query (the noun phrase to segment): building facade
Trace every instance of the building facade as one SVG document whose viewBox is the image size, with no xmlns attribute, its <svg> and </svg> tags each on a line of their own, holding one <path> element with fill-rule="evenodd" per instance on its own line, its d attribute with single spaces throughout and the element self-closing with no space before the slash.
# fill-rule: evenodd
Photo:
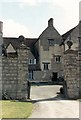
<svg viewBox="0 0 81 120">
<path fill-rule="evenodd" d="M 34 47 L 36 59 L 36 62 L 34 63 L 38 64 L 39 68 L 39 70 L 33 70 L 32 68 L 31 72 L 32 71 L 33 80 L 44 81 L 49 81 L 51 76 L 52 76 L 53 73 L 55 77 L 55 79 L 56 79 L 61 76 L 62 76 L 63 71 L 62 64 L 62 58 L 63 58 L 62 54 L 64 50 L 65 49 L 61 46 L 60 45 L 62 41 L 62 37 L 61 36 L 58 32 L 53 25 L 53 19 L 51 18 L 48 22 L 48 26 L 41 34 L 36 42 L 33 47 Z"/>
<path fill-rule="evenodd" d="M 29 53 L 28 60 L 29 58 L 28 72 L 29 70 L 29 80 L 38 81 L 46 81 L 50 80 L 50 76 L 51 77 L 53 73 L 55 77 L 55 79 L 56 79 L 61 76 L 63 72 L 62 63 L 62 58 L 63 58 L 62 54 L 64 50 L 62 46 L 60 45 L 62 41 L 62 37 L 58 32 L 53 25 L 53 18 L 52 18 L 48 21 L 48 25 L 47 27 L 38 38 L 31 39 L 25 38 L 24 41 L 23 41 L 26 46 L 30 48 Z M 16 53 L 17 55 L 17 49 L 18 49 L 20 44 L 21 44 L 23 36 L 19 36 L 19 38 L 15 38 L 3 37 L 4 47 L 4 51 L 3 49 L 5 56 L 7 53 L 7 55 L 11 53 L 15 54 Z"/>
<path fill-rule="evenodd" d="M 1 57 L 2 63 L 2 93 L 6 92 L 12 99 L 21 99 L 25 98 L 25 100 L 28 96 L 28 81 L 36 81 L 40 82 L 43 81 L 43 82 L 52 80 L 52 76 L 54 77 L 53 81 L 55 81 L 57 78 L 62 77 L 64 76 L 66 83 L 65 88 L 67 88 L 65 95 L 66 94 L 68 93 L 69 89 L 69 85 L 67 89 L 68 82 L 69 84 L 67 77 L 67 72 L 69 70 L 68 66 L 67 68 L 63 65 L 67 65 L 65 61 L 70 62 L 68 59 L 69 54 L 66 54 L 68 49 L 67 44 L 68 41 L 72 41 L 73 42 L 73 46 L 70 48 L 73 50 L 79 51 L 79 46 L 80 38 L 79 27 L 80 23 L 75 27 L 63 35 L 61 36 L 57 30 L 56 30 L 54 25 L 53 24 L 53 18 L 50 18 L 48 21 L 48 25 L 47 27 L 41 34 L 38 38 L 26 38 L 23 36 L 22 35 L 17 38 L 9 37 L 2 37 L 2 31 L 1 34 L 0 39 L 3 39 L 3 42 L 1 43 L 2 53 Z M 80 58 L 76 55 L 76 52 L 70 51 L 71 52 L 72 52 L 71 56 L 74 55 L 74 57 L 78 60 L 77 58 Z M 77 72 L 78 80 L 80 83 L 79 71 L 78 74 Z M 81 92 L 78 89 L 79 86 L 77 84 L 76 89 L 78 91 L 76 92 Z M 72 93 L 67 95 L 69 96 L 73 95 L 71 94 L 75 94 L 75 92 Z M 79 63 L 77 68 L 77 65 L 75 68 L 79 70 Z M 69 75 L 69 79 L 73 80 L 71 76 L 71 75 Z M 73 89 L 75 84 L 72 89 L 69 90 L 74 90 Z M 75 78 L 76 76 L 73 75 Z M 75 83 L 74 81 L 73 85 Z M 65 54 L 65 59 L 64 57 Z M 71 91 L 69 92 L 70 93 L 71 93 Z M 77 94 L 78 97 L 78 93 Z"/>
</svg>

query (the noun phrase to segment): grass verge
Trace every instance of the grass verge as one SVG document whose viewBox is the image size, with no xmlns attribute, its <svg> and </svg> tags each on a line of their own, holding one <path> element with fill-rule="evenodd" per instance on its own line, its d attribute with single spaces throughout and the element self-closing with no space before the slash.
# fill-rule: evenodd
<svg viewBox="0 0 81 120">
<path fill-rule="evenodd" d="M 1 104 L 2 102 L 2 118 L 28 118 L 31 113 L 33 108 L 33 104 L 30 102 L 23 102 L 15 101 L 11 100 L 13 101 L 5 100 L 1 100 L 3 101 L 0 101 Z M 1 115 L 0 117 L 1 119 Z"/>
</svg>

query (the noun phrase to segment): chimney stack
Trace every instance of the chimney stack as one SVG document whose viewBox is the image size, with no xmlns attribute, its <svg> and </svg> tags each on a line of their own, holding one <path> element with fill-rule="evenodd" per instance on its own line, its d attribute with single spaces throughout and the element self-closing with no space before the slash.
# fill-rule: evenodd
<svg viewBox="0 0 81 120">
<path fill-rule="evenodd" d="M 3 42 L 3 37 L 2 36 L 3 36 L 3 22 L 2 21 L 0 21 L 0 45 L 2 45 Z M 1 47 L 0 50 L 1 50 Z M 1 53 L 0 54 L 1 55 Z M 1 51 L 0 51 L 1 52 Z"/>
<path fill-rule="evenodd" d="M 79 37 L 81 37 L 81 19 L 79 22 Z"/>
<path fill-rule="evenodd" d="M 53 27 L 53 18 L 50 18 L 48 21 L 48 27 Z"/>
<path fill-rule="evenodd" d="M 3 23 L 4 22 L 0 21 L 0 33 L 3 33 Z"/>
</svg>

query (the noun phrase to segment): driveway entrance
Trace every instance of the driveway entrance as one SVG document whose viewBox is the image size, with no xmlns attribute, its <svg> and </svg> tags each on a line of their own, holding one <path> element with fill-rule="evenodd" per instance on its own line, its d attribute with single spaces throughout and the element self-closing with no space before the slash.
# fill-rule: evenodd
<svg viewBox="0 0 81 120">
<path fill-rule="evenodd" d="M 38 86 L 31 86 L 31 92 L 30 97 L 32 100 L 41 101 L 39 100 L 43 101 L 44 99 L 44 101 L 57 99 L 60 98 L 58 99 L 62 99 L 61 95 L 60 94 L 60 87 L 63 87 L 60 85 L 40 85 Z"/>
<path fill-rule="evenodd" d="M 59 85 L 48 85 L 44 86 L 45 85 L 41 86 L 32 86 L 31 89 L 31 98 L 34 104 L 34 109 L 31 116 L 28 118 L 79 118 L 79 102 L 75 100 L 64 100 L 59 93 L 59 90 L 61 86 Z"/>
</svg>

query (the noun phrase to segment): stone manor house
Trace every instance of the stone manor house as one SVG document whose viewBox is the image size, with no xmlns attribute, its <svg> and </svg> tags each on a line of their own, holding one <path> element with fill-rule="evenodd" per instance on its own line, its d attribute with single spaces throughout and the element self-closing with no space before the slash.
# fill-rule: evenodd
<svg viewBox="0 0 81 120">
<path fill-rule="evenodd" d="M 55 80 L 60 77 L 64 77 L 66 82 L 65 81 L 64 87 L 65 85 L 65 95 L 67 92 L 67 96 L 70 98 L 75 98 L 79 97 L 80 89 L 79 85 L 80 81 L 79 70 L 79 62 L 76 63 L 78 56 L 78 52 L 80 48 L 79 44 L 80 42 L 80 36 L 79 27 L 81 26 L 81 22 L 75 27 L 70 30 L 66 33 L 62 35 L 61 36 L 57 30 L 56 30 L 54 25 L 53 22 L 53 18 L 50 18 L 48 21 L 48 25 L 47 27 L 41 34 L 38 38 L 26 38 L 22 35 L 21 34 L 18 38 L 10 37 L 3 37 L 2 28 L 2 24 L 4 23 L 0 22 L 0 40 L 2 41 L 0 44 L 0 45 L 2 49 L 2 54 L 0 54 L 2 63 L 2 93 L 7 92 L 13 99 L 17 99 L 26 98 L 28 93 L 28 82 L 26 81 L 50 81 L 52 75 L 54 76 L 54 80 Z M 68 67 L 66 68 L 65 66 L 70 63 L 71 63 L 71 67 L 71 68 L 75 69 L 75 73 L 71 71 L 70 70 Z M 67 41 L 72 41 L 73 45 L 72 45 L 71 49 L 68 49 Z M 73 59 L 69 59 L 73 57 L 75 60 L 76 66 L 72 64 L 71 61 Z M 76 70 L 77 71 L 78 71 L 77 75 L 75 77 Z M 75 78 L 77 76 L 77 81 Z M 74 94 L 75 92 L 76 90 L 76 94 Z M 72 90 L 75 89 L 75 91 Z M 69 77 L 69 81 L 68 79 Z M 74 80 L 74 84 L 73 82 Z"/>
</svg>

